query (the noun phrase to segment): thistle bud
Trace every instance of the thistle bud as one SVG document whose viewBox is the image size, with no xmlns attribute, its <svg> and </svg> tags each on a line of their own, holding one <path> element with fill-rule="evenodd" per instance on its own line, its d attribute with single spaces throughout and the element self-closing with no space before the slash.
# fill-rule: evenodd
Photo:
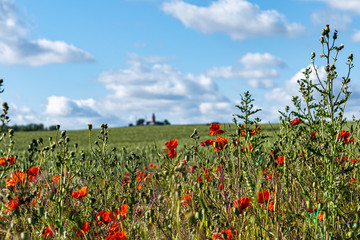
<svg viewBox="0 0 360 240">
<path fill-rule="evenodd" d="M 326 33 L 329 33 L 330 31 L 329 25 L 327 24 L 325 29 Z"/>
<path fill-rule="evenodd" d="M 91 130 L 92 130 L 92 124 L 88 124 L 88 129 Z"/>
<path fill-rule="evenodd" d="M 311 59 L 314 60 L 315 56 L 316 56 L 314 52 L 312 52 L 311 55 Z"/>
<path fill-rule="evenodd" d="M 60 124 L 56 125 L 56 130 L 59 130 L 60 129 L 60 125 L 58 125 Z"/>
<path fill-rule="evenodd" d="M 349 60 L 352 61 L 353 61 L 353 54 L 351 52 L 350 55 L 348 57 Z"/>
<path fill-rule="evenodd" d="M 337 30 L 335 30 L 333 35 L 333 39 L 336 40 L 337 38 L 337 32 L 338 34 Z"/>
<path fill-rule="evenodd" d="M 322 36 L 324 36 L 326 35 L 326 30 L 324 29 L 322 29 L 322 34 L 321 32 Z"/>
<path fill-rule="evenodd" d="M 339 51 L 343 49 L 344 47 L 344 45 L 342 43 L 338 48 Z"/>
<path fill-rule="evenodd" d="M 320 42 L 323 43 L 324 43 L 324 37 L 322 35 L 320 38 Z"/>
<path fill-rule="evenodd" d="M 9 109 L 9 106 L 8 106 L 7 102 L 3 102 L 3 109 L 6 113 Z"/>
</svg>

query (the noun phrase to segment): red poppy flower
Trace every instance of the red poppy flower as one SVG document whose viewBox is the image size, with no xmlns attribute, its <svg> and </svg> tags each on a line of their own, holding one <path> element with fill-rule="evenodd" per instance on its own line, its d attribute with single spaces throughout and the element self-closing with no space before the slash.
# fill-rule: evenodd
<svg viewBox="0 0 360 240">
<path fill-rule="evenodd" d="M 231 240 L 233 239 L 233 235 L 232 231 L 230 227 L 226 228 L 228 229 L 223 229 L 218 233 L 213 234 L 212 239 L 212 240 Z M 223 238 L 223 233 L 225 233 L 227 237 L 226 239 Z M 234 234 L 236 234 L 236 232 L 234 229 Z"/>
<path fill-rule="evenodd" d="M 15 162 L 15 157 L 5 157 L 3 158 L 4 157 L 0 158 L 0 165 L 3 166 L 13 165 L 16 161 Z"/>
<path fill-rule="evenodd" d="M 208 133 L 212 136 L 216 134 L 220 134 L 224 133 L 224 131 L 219 129 L 221 128 L 221 125 L 220 124 L 214 123 L 209 127 L 210 132 Z"/>
<path fill-rule="evenodd" d="M 71 196 L 77 199 L 81 198 L 85 196 L 87 196 L 87 186 L 84 187 L 76 191 L 72 192 Z"/>
<path fill-rule="evenodd" d="M 49 227 L 51 226 L 47 226 L 47 227 L 44 231 L 44 236 L 45 238 L 48 237 L 55 235 L 54 234 L 51 228 Z M 53 225 L 52 223 L 51 225 Z"/>
<path fill-rule="evenodd" d="M 10 177 L 7 179 L 6 180 L 6 185 L 8 186 L 12 186 L 14 190 L 15 189 L 17 184 L 24 183 L 26 178 L 26 175 L 22 172 L 18 170 L 15 170 L 13 174 L 12 173 L 12 177 Z"/>
<path fill-rule="evenodd" d="M 215 138 L 214 142 L 213 146 L 214 144 L 214 151 L 219 151 L 223 149 L 228 143 L 228 140 L 225 138 L 221 136 L 219 136 Z"/>
<path fill-rule="evenodd" d="M 80 237 L 83 233 L 87 232 L 90 228 L 89 223 L 86 221 L 84 221 L 82 227 L 81 231 L 79 228 L 78 231 L 77 236 Z"/>
<path fill-rule="evenodd" d="M 316 132 L 311 132 L 311 136 L 314 140 L 316 137 Z"/>
<path fill-rule="evenodd" d="M 186 205 L 191 203 L 191 199 L 189 194 L 186 194 L 183 198 L 182 196 L 182 201 L 181 201 L 184 206 L 188 206 Z"/>
<path fill-rule="evenodd" d="M 169 151 L 168 154 L 169 158 L 175 158 L 177 154 L 175 150 L 174 150 L 177 146 L 177 139 L 173 140 L 171 140 L 166 143 L 165 144 L 167 148 L 168 149 L 163 149 L 163 151 Z"/>
<path fill-rule="evenodd" d="M 319 212 L 317 216 L 320 221 L 323 221 L 324 216 L 323 216 L 322 212 Z"/>
<path fill-rule="evenodd" d="M 292 120 L 290 125 L 292 126 L 297 125 L 299 125 L 301 122 L 299 118 L 296 118 Z"/>
<path fill-rule="evenodd" d="M 278 158 L 278 166 L 283 166 L 284 164 L 284 155 L 283 155 L 279 157 Z"/>
<path fill-rule="evenodd" d="M 268 206 L 269 211 L 274 212 L 274 207 L 275 209 L 274 203 L 274 199 L 270 200 L 270 202 Z"/>
<path fill-rule="evenodd" d="M 16 196 L 16 197 L 12 199 L 7 201 L 5 205 L 7 206 L 7 208 L 11 210 L 12 211 L 13 211 L 17 208 L 19 203 L 18 198 L 18 196 Z"/>
<path fill-rule="evenodd" d="M 53 176 L 51 179 L 51 181 L 55 183 L 56 182 L 60 179 L 60 176 Z"/>
<path fill-rule="evenodd" d="M 259 204 L 263 204 L 264 202 L 268 201 L 268 200 L 270 196 L 270 194 L 269 190 L 263 190 L 265 191 L 261 191 L 257 193 L 257 196 Z"/>
<path fill-rule="evenodd" d="M 29 182 L 33 182 L 37 180 L 41 174 L 41 167 L 37 166 L 33 166 L 35 167 L 31 167 L 28 171 L 28 180 Z"/>
<path fill-rule="evenodd" d="M 240 197 L 240 199 L 234 201 L 234 207 L 231 208 L 233 209 L 238 208 L 238 209 L 240 213 L 241 214 L 243 210 L 244 210 L 251 205 L 251 201 L 250 198 L 246 197 Z"/>
<path fill-rule="evenodd" d="M 275 178 L 279 176 L 279 174 L 275 172 L 274 174 L 269 173 L 271 174 L 267 174 L 267 178 L 266 176 L 267 179 L 271 179 Z"/>
<path fill-rule="evenodd" d="M 213 144 L 213 140 L 212 139 L 208 139 L 200 143 L 201 146 L 212 146 Z"/>
<path fill-rule="evenodd" d="M 122 231 L 120 227 L 117 223 L 110 225 L 110 227 L 109 232 L 105 239 L 106 240 L 125 240 L 127 236 L 127 235 L 126 231 Z"/>
<path fill-rule="evenodd" d="M 99 224 L 103 223 L 105 224 L 115 221 L 115 217 L 113 212 L 111 211 L 100 211 L 96 216 L 97 223 Z"/>
</svg>

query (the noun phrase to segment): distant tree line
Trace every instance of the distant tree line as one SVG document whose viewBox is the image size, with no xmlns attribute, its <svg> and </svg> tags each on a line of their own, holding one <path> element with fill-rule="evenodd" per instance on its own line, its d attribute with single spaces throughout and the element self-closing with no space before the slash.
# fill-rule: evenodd
<svg viewBox="0 0 360 240">
<path fill-rule="evenodd" d="M 2 130 L 6 132 L 9 130 L 7 129 L 12 129 L 15 131 L 51 131 L 56 130 L 56 125 L 49 126 L 48 129 L 46 126 L 45 128 L 43 124 L 38 124 L 30 123 L 32 124 L 22 125 L 17 125 L 7 126 L 9 125 L 4 126 Z"/>
</svg>

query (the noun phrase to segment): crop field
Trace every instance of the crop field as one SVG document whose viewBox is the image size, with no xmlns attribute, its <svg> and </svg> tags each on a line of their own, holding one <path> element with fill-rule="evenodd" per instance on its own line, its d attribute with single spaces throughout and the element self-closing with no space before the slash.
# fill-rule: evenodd
<svg viewBox="0 0 360 240">
<path fill-rule="evenodd" d="M 255 239 L 360 239 L 360 188 L 359 169 L 360 121 L 356 117 L 349 122 L 344 118 L 346 103 L 350 96 L 349 86 L 353 55 L 349 54 L 346 64 L 349 70 L 342 79 L 341 88 L 335 87 L 338 76 L 335 65 L 343 45 L 336 46 L 337 32 L 331 38 L 328 25 L 322 32 L 321 42 L 323 51 L 320 57 L 325 59 L 326 79 L 310 79 L 310 71 L 318 71 L 315 52 L 311 54 L 311 66 L 304 71 L 304 78 L 298 81 L 301 96 L 293 96 L 293 106 L 282 110 L 279 124 L 260 124 L 260 119 L 256 118 L 257 109 L 251 104 L 254 100 L 249 92 L 243 93 L 232 124 L 215 123 L 200 125 L 154 126 L 111 128 L 105 124 L 80 131 L 70 131 L 16 132 L 10 130 L 0 138 L 0 239 L 173 239 L 184 240 L 201 239 L 224 240 Z M 7 120 L 8 105 L 3 103 L 3 113 L 0 117 L 4 127 Z"/>
</svg>

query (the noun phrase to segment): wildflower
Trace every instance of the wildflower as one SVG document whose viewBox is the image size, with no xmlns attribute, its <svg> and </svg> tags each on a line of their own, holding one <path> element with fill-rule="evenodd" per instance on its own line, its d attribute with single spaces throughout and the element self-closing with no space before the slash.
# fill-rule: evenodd
<svg viewBox="0 0 360 240">
<path fill-rule="evenodd" d="M 120 207 L 121 211 L 121 216 L 122 214 L 123 219 L 126 219 L 126 214 L 128 211 L 128 204 L 125 204 Z"/>
<path fill-rule="evenodd" d="M 212 139 L 208 139 L 200 143 L 200 145 L 205 147 L 206 146 L 212 146 L 213 144 L 213 140 Z"/>
<path fill-rule="evenodd" d="M 26 175 L 22 172 L 18 170 L 15 170 L 13 174 L 12 173 L 12 177 L 10 177 L 7 179 L 6 180 L 6 185 L 8 186 L 12 186 L 14 190 L 15 189 L 17 184 L 24 183 L 25 181 L 25 179 Z"/>
<path fill-rule="evenodd" d="M 219 136 L 215 138 L 214 143 L 215 143 L 214 146 L 214 151 L 219 151 L 223 149 L 228 143 L 228 140 L 226 138 Z"/>
<path fill-rule="evenodd" d="M 47 226 L 45 230 L 44 231 L 44 236 L 45 238 L 48 237 L 55 235 L 54 234 L 51 228 L 49 227 L 51 226 Z M 53 225 L 52 223 L 51 225 Z"/>
<path fill-rule="evenodd" d="M 279 157 L 278 158 L 278 166 L 283 166 L 284 164 L 284 155 L 283 155 Z"/>
<path fill-rule="evenodd" d="M 181 201 L 184 206 L 188 206 L 186 205 L 191 203 L 191 199 L 189 195 L 190 194 L 186 194 L 182 199 L 182 201 Z"/>
<path fill-rule="evenodd" d="M 53 176 L 51 179 L 52 182 L 57 183 L 60 178 L 60 176 Z"/>
<path fill-rule="evenodd" d="M 100 211 L 96 216 L 97 223 L 99 224 L 103 223 L 105 224 L 115 221 L 115 217 L 113 212 L 111 211 Z"/>
<path fill-rule="evenodd" d="M 81 198 L 85 196 L 87 196 L 87 186 L 84 187 L 76 191 L 72 192 L 71 196 L 77 199 Z"/>
<path fill-rule="evenodd" d="M 221 128 L 221 125 L 220 124 L 214 123 L 209 127 L 210 132 L 208 133 L 212 136 L 216 134 L 220 134 L 224 133 L 224 131 L 219 129 Z"/>
<path fill-rule="evenodd" d="M 259 204 L 264 204 L 262 203 L 267 202 L 270 196 L 270 194 L 269 190 L 263 190 L 265 191 L 261 191 L 257 193 L 257 196 Z"/>
<path fill-rule="evenodd" d="M 0 164 L 1 166 L 5 166 L 12 165 L 16 162 L 15 157 L 1 157 L 0 160 Z"/>
<path fill-rule="evenodd" d="M 301 122 L 299 118 L 296 118 L 292 120 L 290 125 L 292 126 L 297 125 L 299 125 Z"/>
<path fill-rule="evenodd" d="M 316 132 L 311 132 L 311 138 L 315 139 L 316 137 Z"/>
<path fill-rule="evenodd" d="M 319 220 L 319 221 L 323 221 L 324 219 L 323 220 L 324 217 L 322 213 L 323 212 L 319 212 L 317 216 Z"/>
<path fill-rule="evenodd" d="M 270 152 L 270 154 L 273 158 L 275 160 L 278 158 L 276 154 L 277 152 L 277 151 L 275 148 L 274 150 Z"/>
<path fill-rule="evenodd" d="M 268 173 L 270 174 L 267 174 L 266 178 L 268 179 L 272 179 L 278 177 L 279 175 L 276 171 L 274 174 Z"/>
<path fill-rule="evenodd" d="M 165 144 L 167 148 L 168 149 L 163 149 L 163 151 L 169 151 L 168 154 L 169 158 L 175 158 L 177 154 L 175 150 L 175 149 L 177 146 L 177 139 L 173 140 L 171 140 L 166 143 Z"/>
<path fill-rule="evenodd" d="M 78 231 L 77 236 L 79 237 L 86 232 L 89 231 L 90 227 L 88 222 L 86 221 L 84 221 L 81 229 L 82 230 L 78 229 Z"/>
<path fill-rule="evenodd" d="M 269 211 L 274 212 L 275 205 L 274 204 L 274 199 L 271 199 L 269 204 L 268 207 Z"/>
<path fill-rule="evenodd" d="M 17 208 L 19 203 L 18 198 L 18 196 L 16 196 L 16 197 L 12 199 L 7 201 L 6 204 L 7 208 L 12 211 L 13 211 Z"/>
<path fill-rule="evenodd" d="M 350 183 L 355 183 L 355 179 L 353 178 L 351 178 Z"/>
<path fill-rule="evenodd" d="M 219 232 L 221 233 L 217 233 L 213 234 L 212 239 L 212 240 L 231 240 L 233 239 L 233 235 L 232 231 L 230 227 L 226 228 L 228 229 L 224 229 Z M 236 234 L 236 232 L 234 229 L 234 233 Z M 224 238 L 225 236 L 225 239 Z"/>
<path fill-rule="evenodd" d="M 31 167 L 28 171 L 28 180 L 29 182 L 33 182 L 37 180 L 41 174 L 41 167 L 37 166 L 35 167 Z"/>
<path fill-rule="evenodd" d="M 231 208 L 233 209 L 238 208 L 238 209 L 240 213 L 240 215 L 243 211 L 244 210 L 251 205 L 251 202 L 250 198 L 246 197 L 240 197 L 240 199 L 234 201 L 234 207 Z"/>
<path fill-rule="evenodd" d="M 122 231 L 117 223 L 115 223 L 110 226 L 109 232 L 105 239 L 106 240 L 125 240 L 127 236 L 127 235 L 126 231 Z"/>
</svg>

